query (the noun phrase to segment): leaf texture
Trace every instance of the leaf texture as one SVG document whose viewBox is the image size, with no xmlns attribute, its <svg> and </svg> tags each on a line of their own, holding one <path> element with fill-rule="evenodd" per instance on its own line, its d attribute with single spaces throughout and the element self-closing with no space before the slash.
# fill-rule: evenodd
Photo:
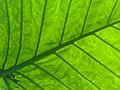
<svg viewBox="0 0 120 90">
<path fill-rule="evenodd" d="M 119 90 L 120 88 L 120 52 L 120 38 L 119 40 L 120 32 L 120 1 L 118 0 L 0 0 L 0 90 L 54 90 Z"/>
</svg>

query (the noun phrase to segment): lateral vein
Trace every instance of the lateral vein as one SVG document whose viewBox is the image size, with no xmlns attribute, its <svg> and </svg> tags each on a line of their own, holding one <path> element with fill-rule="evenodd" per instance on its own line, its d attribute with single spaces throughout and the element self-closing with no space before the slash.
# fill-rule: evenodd
<svg viewBox="0 0 120 90">
<path fill-rule="evenodd" d="M 86 77 L 79 71 L 72 65 L 68 62 L 55 52 L 55 55 L 61 59 L 59 60 L 62 60 L 64 62 L 74 70 L 81 76 L 90 83 L 100 90 L 101 90 L 99 86 L 98 86 L 93 82 Z"/>
<path fill-rule="evenodd" d="M 8 25 L 8 36 L 7 40 L 8 38 L 7 45 L 7 49 L 5 59 L 2 67 L 2 71 L 4 69 L 7 62 L 8 56 L 10 45 L 10 23 L 9 14 L 8 5 L 8 1 L 6 0 L 6 7 L 7 15 L 7 19 L 8 23 L 7 21 Z"/>
</svg>

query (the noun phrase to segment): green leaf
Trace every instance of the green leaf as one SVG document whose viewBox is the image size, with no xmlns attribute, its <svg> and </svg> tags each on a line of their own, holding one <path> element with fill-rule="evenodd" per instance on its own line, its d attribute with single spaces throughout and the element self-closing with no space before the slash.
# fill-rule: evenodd
<svg viewBox="0 0 120 90">
<path fill-rule="evenodd" d="M 62 90 L 120 90 L 120 59 L 120 38 L 119 40 L 120 32 L 120 6 L 120 0 L 0 0 L 0 90 Z"/>
</svg>

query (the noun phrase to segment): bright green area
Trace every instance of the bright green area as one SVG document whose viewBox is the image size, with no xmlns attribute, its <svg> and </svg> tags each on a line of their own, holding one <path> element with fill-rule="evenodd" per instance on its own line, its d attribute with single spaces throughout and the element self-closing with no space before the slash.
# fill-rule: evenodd
<svg viewBox="0 0 120 90">
<path fill-rule="evenodd" d="M 120 0 L 0 0 L 0 90 L 120 90 L 120 28 Z"/>
</svg>

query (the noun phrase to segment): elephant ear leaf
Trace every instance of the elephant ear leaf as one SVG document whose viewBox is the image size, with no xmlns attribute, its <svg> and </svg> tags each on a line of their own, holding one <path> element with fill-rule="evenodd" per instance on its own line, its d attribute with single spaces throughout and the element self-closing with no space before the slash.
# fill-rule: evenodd
<svg viewBox="0 0 120 90">
<path fill-rule="evenodd" d="M 0 0 L 0 90 L 62 90 L 119 90 L 120 86 L 120 59 L 120 22 L 120 0 Z"/>
</svg>

